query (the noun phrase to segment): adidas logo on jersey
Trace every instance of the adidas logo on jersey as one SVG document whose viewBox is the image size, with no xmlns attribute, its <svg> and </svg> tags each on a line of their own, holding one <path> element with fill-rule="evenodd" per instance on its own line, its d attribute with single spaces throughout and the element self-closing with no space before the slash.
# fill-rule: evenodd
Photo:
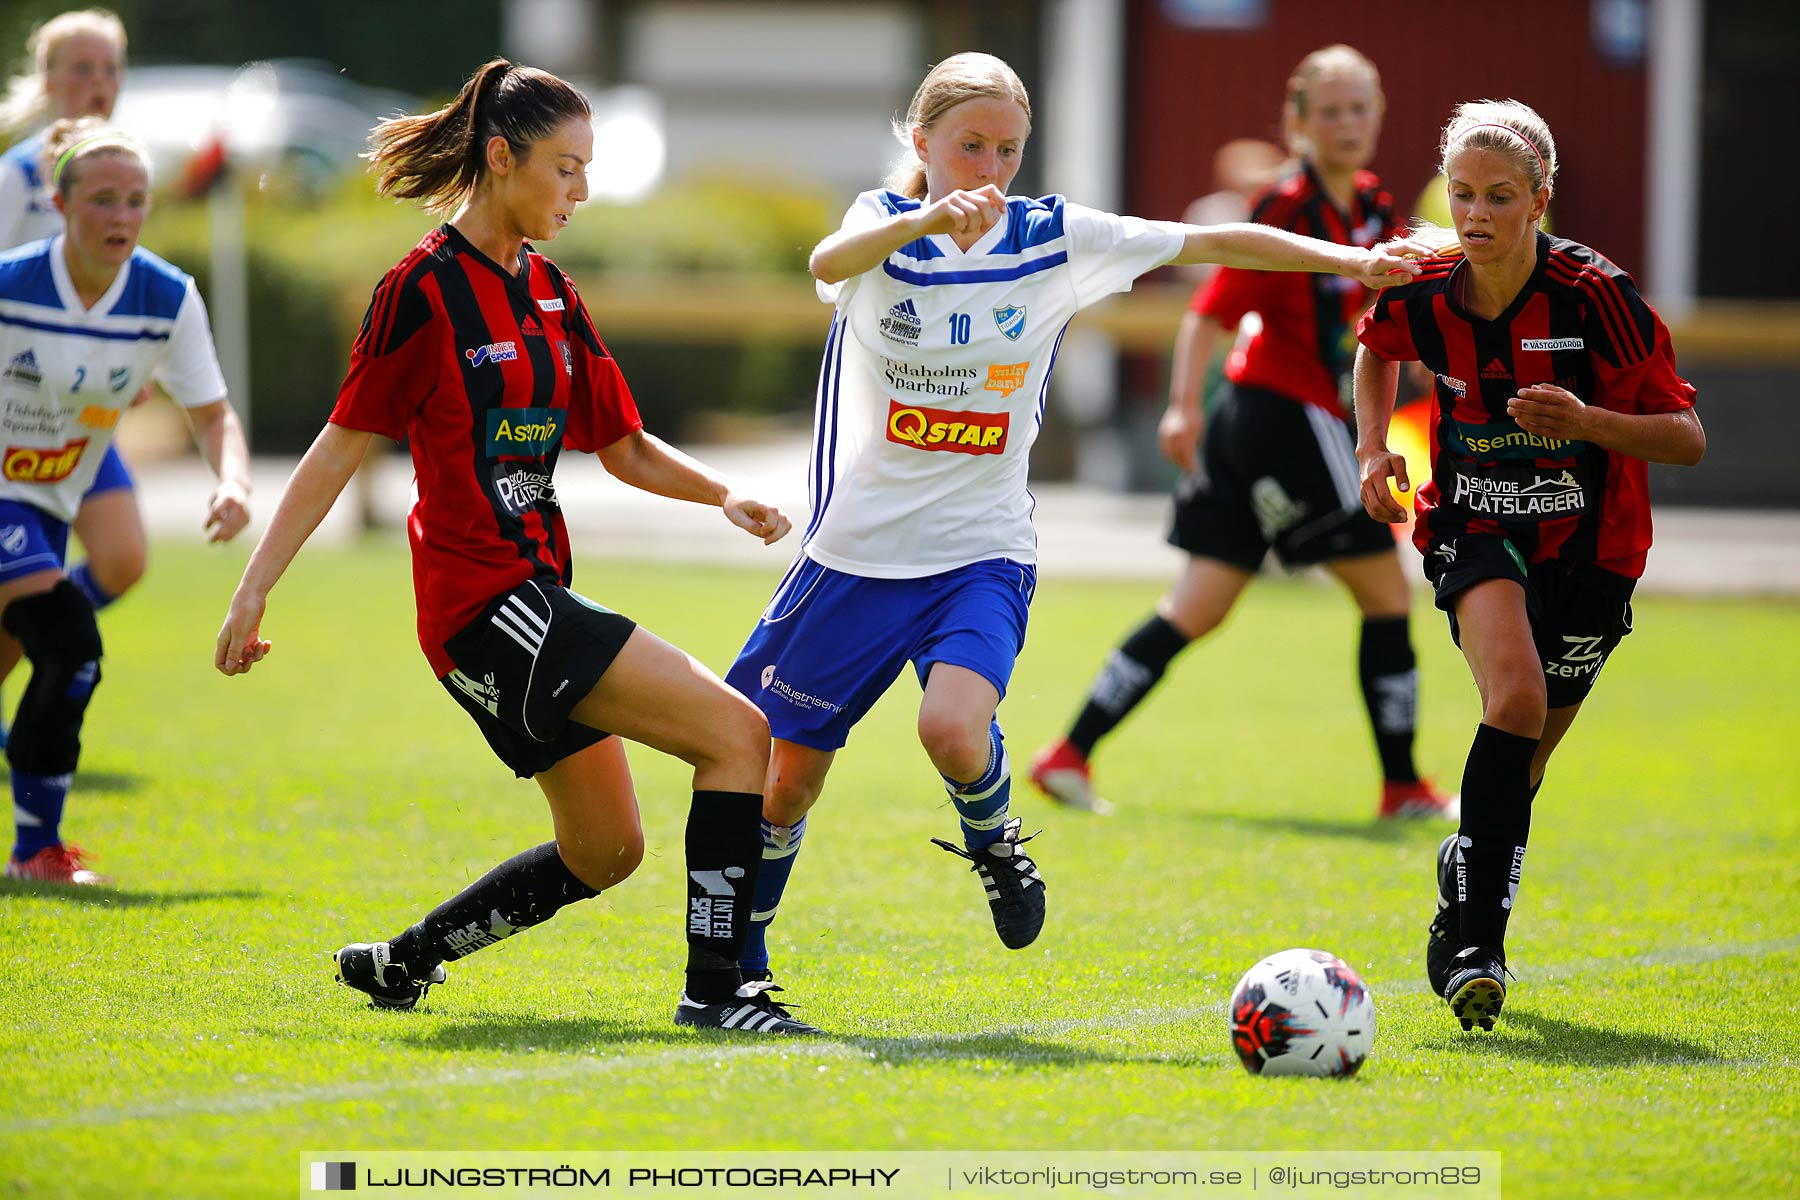
<svg viewBox="0 0 1800 1200">
<path fill-rule="evenodd" d="M 1512 371 L 1500 358 L 1494 357 L 1481 369 L 1481 379 L 1512 379 Z"/>
<path fill-rule="evenodd" d="M 521 324 L 521 333 L 525 336 L 543 336 L 543 329 L 535 319 L 528 314 Z"/>
<path fill-rule="evenodd" d="M 37 387 L 42 381 L 41 370 L 32 350 L 28 348 L 12 358 L 1 378 L 13 380 L 30 387 Z"/>
<path fill-rule="evenodd" d="M 917 347 L 923 326 L 910 297 L 893 306 L 879 324 L 881 334 L 889 340 L 909 346 Z"/>
</svg>

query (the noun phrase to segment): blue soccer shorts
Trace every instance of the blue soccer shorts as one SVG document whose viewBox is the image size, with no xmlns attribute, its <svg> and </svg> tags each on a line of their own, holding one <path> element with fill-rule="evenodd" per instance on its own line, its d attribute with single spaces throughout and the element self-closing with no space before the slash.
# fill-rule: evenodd
<svg viewBox="0 0 1800 1200">
<path fill-rule="evenodd" d="M 132 490 L 135 486 L 135 481 L 114 442 L 109 442 L 94 480 L 84 493 L 85 497 L 119 489 Z"/>
<path fill-rule="evenodd" d="M 877 579 L 837 572 L 803 556 L 790 569 L 727 675 L 727 682 L 759 706 L 768 719 L 773 737 L 828 752 L 844 746 L 850 731 L 900 675 L 910 660 L 922 687 L 936 663 L 960 666 L 983 676 L 1004 698 L 1016 658 L 1023 647 L 1037 568 L 1008 559 L 985 560 L 921 579 Z"/>
<path fill-rule="evenodd" d="M 33 505 L 13 500 L 0 500 L 0 583 L 47 570 L 60 570 L 65 564 L 70 525 Z"/>
</svg>

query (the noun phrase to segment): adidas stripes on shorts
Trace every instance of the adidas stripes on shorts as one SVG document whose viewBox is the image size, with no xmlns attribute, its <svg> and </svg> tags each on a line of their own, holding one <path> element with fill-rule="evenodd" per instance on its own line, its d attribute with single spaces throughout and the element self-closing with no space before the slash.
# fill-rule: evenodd
<svg viewBox="0 0 1800 1200">
<path fill-rule="evenodd" d="M 637 627 L 633 621 L 552 582 L 531 579 L 494 599 L 475 620 L 444 643 L 455 668 L 440 681 L 477 724 L 497 756 L 521 778 L 533 777 L 566 757 L 609 736 L 570 719 L 571 709 L 589 693 Z"/>
</svg>

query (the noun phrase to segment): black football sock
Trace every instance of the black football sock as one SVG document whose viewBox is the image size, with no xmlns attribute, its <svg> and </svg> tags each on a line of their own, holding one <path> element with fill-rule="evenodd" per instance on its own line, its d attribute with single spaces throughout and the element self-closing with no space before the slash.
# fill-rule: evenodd
<svg viewBox="0 0 1800 1200">
<path fill-rule="evenodd" d="M 715 1004 L 732 997 L 743 983 L 740 965 L 750 924 L 750 914 L 762 857 L 761 815 L 763 798 L 760 794 L 696 790 L 684 835 L 688 876 L 687 931 L 688 953 L 686 995 L 700 1004 Z"/>
<path fill-rule="evenodd" d="M 1415 655 L 1409 639 L 1408 617 L 1365 618 L 1361 631 L 1358 664 L 1361 688 L 1386 781 L 1415 782 L 1418 778 L 1413 756 L 1418 687 Z"/>
<path fill-rule="evenodd" d="M 1463 848 L 1457 881 L 1462 944 L 1503 952 L 1507 925 L 1516 897 L 1529 833 L 1532 791 L 1528 769 L 1540 740 L 1511 734 L 1484 723 L 1478 726 L 1465 769 L 1462 790 L 1461 833 Z"/>
<path fill-rule="evenodd" d="M 406 967 L 413 980 L 423 980 L 439 962 L 456 960 L 551 918 L 562 906 L 600 894 L 570 872 L 553 841 L 531 848 L 495 867 L 392 941 L 392 957 Z"/>
<path fill-rule="evenodd" d="M 1153 615 L 1112 652 L 1091 686 L 1089 697 L 1068 735 L 1069 742 L 1084 756 L 1091 756 L 1094 746 L 1123 720 L 1160 680 L 1173 658 L 1189 643 L 1185 635 L 1159 615 Z"/>
</svg>

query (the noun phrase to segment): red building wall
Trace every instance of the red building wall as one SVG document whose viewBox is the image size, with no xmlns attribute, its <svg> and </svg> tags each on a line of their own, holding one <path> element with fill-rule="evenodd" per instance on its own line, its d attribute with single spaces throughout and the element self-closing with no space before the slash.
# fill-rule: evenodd
<svg viewBox="0 0 1800 1200">
<path fill-rule="evenodd" d="M 1551 214 L 1556 233 L 1592 244 L 1629 271 L 1643 266 L 1645 219 L 1643 189 L 1648 98 L 1645 68 L 1612 66 L 1594 48 L 1587 0 L 1519 0 L 1503 6 L 1400 0 L 1373 5 L 1356 0 L 1266 0 L 1267 23 L 1251 31 L 1181 29 L 1167 19 L 1163 0 L 1129 0 L 1126 76 L 1126 211 L 1153 218 L 1176 219 L 1190 200 L 1213 190 L 1210 161 L 1217 146 L 1234 137 L 1262 137 L 1278 143 L 1284 83 L 1299 60 L 1312 49 L 1341 40 L 1358 48 L 1378 65 L 1389 106 L 1374 168 L 1406 210 L 1435 171 L 1438 134 L 1455 103 L 1476 98 L 1515 98 L 1535 107 L 1550 125 L 1562 160 Z"/>
</svg>

